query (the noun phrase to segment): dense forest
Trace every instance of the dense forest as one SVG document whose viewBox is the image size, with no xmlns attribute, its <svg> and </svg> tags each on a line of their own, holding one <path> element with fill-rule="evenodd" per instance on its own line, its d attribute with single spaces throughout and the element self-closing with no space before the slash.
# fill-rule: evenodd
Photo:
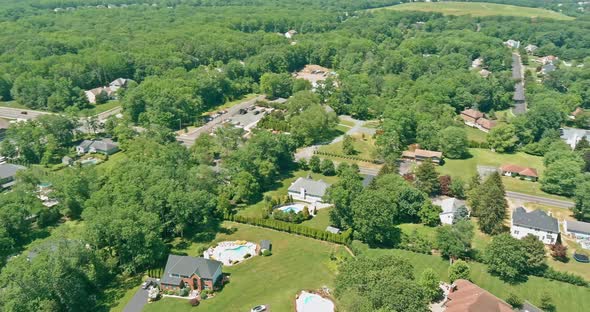
<svg viewBox="0 0 590 312">
<path fill-rule="evenodd" d="M 67 114 L 43 116 L 34 121 L 14 124 L 7 130 L 0 151 L 9 161 L 33 167 L 18 175 L 16 186 L 0 198 L 0 308 L 9 311 L 57 311 L 106 310 L 104 289 L 118 276 L 130 276 L 161 265 L 174 240 L 188 237 L 209 238 L 219 232 L 221 223 L 245 205 L 272 201 L 261 196 L 296 167 L 340 178 L 327 192 L 327 200 L 334 205 L 329 221 L 372 247 L 419 246 L 400 235 L 397 225 L 403 222 L 437 225 L 439 209 L 427 198 L 442 194 L 477 200 L 482 232 L 492 235 L 500 234 L 505 214 L 504 186 L 498 174 L 482 184 L 457 180 L 443 190 L 432 162 L 419 167 L 414 178 L 394 173 L 402 151 L 411 144 L 442 152 L 450 159 L 468 158 L 470 143 L 457 113 L 473 107 L 494 118 L 513 107 L 512 53 L 520 52 L 526 66 L 530 57 L 554 55 L 570 63 L 540 79 L 529 70 L 525 74 L 528 111 L 491 131 L 484 147 L 503 153 L 518 151 L 543 157 L 548 171 L 541 182 L 544 192 L 576 198 L 576 218 L 590 218 L 590 145 L 587 141 L 574 151 L 559 140 L 559 128 L 570 121 L 567 116 L 578 107 L 590 109 L 590 19 L 582 13 L 573 21 L 496 17 L 445 16 L 435 13 L 376 11 L 366 9 L 392 5 L 399 1 L 275 0 L 122 0 L 104 1 L 0 0 L 0 104 L 20 105 L 28 108 Z M 119 142 L 125 156 L 98 167 L 72 167 L 49 170 L 89 134 L 80 132 L 76 112 L 97 106 L 88 102 L 82 91 L 104 86 L 119 77 L 134 80 L 118 94 L 123 116 L 106 121 L 102 134 Z M 364 189 L 356 166 L 335 166 L 331 161 L 295 162 L 295 149 L 332 139 L 340 114 L 363 120 L 374 119 L 378 124 L 375 137 L 378 161 L 384 164 L 378 178 Z M 246 136 L 243 130 L 228 126 L 216 128 L 214 135 L 201 135 L 189 149 L 177 143 L 173 130 L 199 124 L 203 113 L 253 93 L 289 99 L 286 104 L 259 103 L 277 109 L 260 121 L 259 128 Z M 376 295 L 367 299 L 377 311 L 422 311 L 429 299 L 414 277 L 406 260 L 391 259 L 346 264 L 337 282 L 337 296 L 357 298 L 367 294 L 348 289 L 361 267 L 373 266 L 372 275 L 388 265 L 399 267 L 386 276 L 411 286 L 417 301 L 404 303 L 392 296 L 384 303 Z M 36 247 L 34 256 L 14 258 L 60 219 L 85 223 L 78 240 L 63 239 Z M 335 76 L 311 92 L 311 85 L 291 76 L 309 63 L 333 69 Z M 49 181 L 60 204 L 50 210 L 42 207 L 35 194 L 38 185 Z M 458 232 L 473 236 L 472 225 L 458 224 L 448 235 L 464 243 Z M 488 1 L 555 8 L 555 1 L 497 1 Z M 472 68 L 472 60 L 483 58 L 487 76 Z M 508 39 L 521 40 L 520 50 L 510 50 L 502 44 Z M 466 257 L 469 247 L 442 253 L 452 257 Z M 40 284 L 22 285 L 20 281 L 41 275 Z M 524 45 L 536 45 L 539 49 L 527 56 Z M 524 265 L 521 274 L 542 274 Z M 397 284 L 368 281 L 378 288 Z M 298 31 L 292 39 L 283 36 L 289 29 Z M 590 124 L 582 119 L 575 125 L 587 128 Z M 67 275 L 65 283 L 54 282 Z"/>
</svg>

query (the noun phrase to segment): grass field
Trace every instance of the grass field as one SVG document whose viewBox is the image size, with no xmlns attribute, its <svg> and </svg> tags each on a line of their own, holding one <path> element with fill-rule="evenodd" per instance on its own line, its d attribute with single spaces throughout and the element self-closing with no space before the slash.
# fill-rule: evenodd
<svg viewBox="0 0 590 312">
<path fill-rule="evenodd" d="M 364 139 L 360 134 L 351 135 L 354 141 L 353 146 L 354 144 L 355 154 L 349 156 L 359 157 L 365 159 L 375 159 L 375 143 L 373 138 L 369 135 L 365 135 Z M 321 146 L 318 151 L 324 152 L 346 156 L 343 152 L 342 147 L 343 141 L 341 141 L 328 145 Z"/>
<path fill-rule="evenodd" d="M 579 312 L 586 311 L 586 307 L 590 306 L 590 289 L 536 277 L 530 277 L 526 282 L 515 285 L 508 284 L 493 276 L 488 273 L 485 265 L 479 263 L 471 262 L 471 280 L 481 287 L 489 291 L 500 298 L 505 299 L 512 293 L 518 294 L 522 298 L 529 300 L 534 304 L 539 305 L 541 294 L 545 291 L 549 292 L 558 311 Z M 368 249 L 365 245 L 360 245 L 355 242 L 356 250 L 360 250 L 362 255 L 373 257 L 385 254 L 391 254 L 400 256 L 408 259 L 414 267 L 415 274 L 418 278 L 420 273 L 427 268 L 432 268 L 438 273 L 441 280 L 448 281 L 448 261 L 438 256 L 421 254 L 395 249 Z"/>
<path fill-rule="evenodd" d="M 466 126 L 465 128 L 467 134 L 468 140 L 473 141 L 480 142 L 485 142 L 487 139 L 487 133 L 476 128 Z"/>
<path fill-rule="evenodd" d="M 309 171 L 303 170 L 296 170 L 298 171 L 291 172 L 284 177 L 284 179 L 278 182 L 275 188 L 264 193 L 260 201 L 254 204 L 243 207 L 239 209 L 237 214 L 242 216 L 253 217 L 264 217 L 264 212 L 265 204 L 263 200 L 264 196 L 278 197 L 279 196 L 287 196 L 289 186 L 299 177 L 305 177 L 310 174 L 312 179 L 317 180 L 321 179 L 326 182 L 332 184 L 338 181 L 339 178 L 336 176 L 327 176 Z"/>
<path fill-rule="evenodd" d="M 15 108 L 22 109 L 30 109 L 24 105 L 20 104 L 16 101 L 0 101 L 0 106 L 3 107 Z"/>
<path fill-rule="evenodd" d="M 237 229 L 234 231 L 225 231 L 232 234 L 218 234 L 213 241 L 236 240 L 243 240 L 258 242 L 263 239 L 269 239 L 272 243 L 272 256 L 267 257 L 257 256 L 235 266 L 223 268 L 224 273 L 230 274 L 230 281 L 216 297 L 205 301 L 196 309 L 192 308 L 186 299 L 179 299 L 165 298 L 155 303 L 147 305 L 144 311 L 172 311 L 177 312 L 198 310 L 211 311 L 247 311 L 254 306 L 261 304 L 267 304 L 273 312 L 294 311 L 294 299 L 297 292 L 303 289 L 316 289 L 326 286 L 332 289 L 337 267 L 336 261 L 329 260 L 332 253 L 344 258 L 347 254 L 342 246 L 281 232 L 235 223 L 226 223 L 224 227 Z M 189 255 L 198 256 L 190 251 L 195 249 L 190 246 L 187 250 Z"/>
<path fill-rule="evenodd" d="M 330 210 L 334 208 L 331 207 L 330 208 L 326 208 L 318 210 L 316 216 L 309 220 L 302 222 L 302 225 L 321 230 L 325 230 L 328 225 L 329 227 L 330 223 L 330 217 L 329 219 Z"/>
<path fill-rule="evenodd" d="M 115 108 L 121 105 L 119 101 L 115 100 L 111 101 L 109 101 L 103 104 L 93 105 L 93 107 L 91 108 L 86 109 L 82 110 L 78 113 L 78 116 L 90 116 L 98 114 Z"/>
<path fill-rule="evenodd" d="M 510 16 L 536 18 L 545 18 L 561 20 L 573 20 L 574 18 L 560 13 L 548 10 L 537 8 L 524 7 L 509 5 L 487 3 L 469 2 L 415 2 L 413 3 L 408 3 L 382 8 L 380 9 L 386 9 L 398 11 L 411 11 L 434 12 L 439 12 L 448 15 L 461 15 L 484 16 Z"/>
</svg>

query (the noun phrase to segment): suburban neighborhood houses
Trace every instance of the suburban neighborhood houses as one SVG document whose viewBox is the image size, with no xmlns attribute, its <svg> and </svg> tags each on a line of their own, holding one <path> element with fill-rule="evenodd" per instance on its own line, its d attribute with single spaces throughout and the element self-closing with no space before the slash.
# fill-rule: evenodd
<svg viewBox="0 0 590 312">
<path fill-rule="evenodd" d="M 528 213 L 523 207 L 518 207 L 512 212 L 511 229 L 511 235 L 516 238 L 520 239 L 525 237 L 528 235 L 534 235 L 541 241 L 546 244 L 554 244 L 558 238 L 559 234 L 559 225 L 557 219 L 540 210 L 535 210 Z"/>
</svg>

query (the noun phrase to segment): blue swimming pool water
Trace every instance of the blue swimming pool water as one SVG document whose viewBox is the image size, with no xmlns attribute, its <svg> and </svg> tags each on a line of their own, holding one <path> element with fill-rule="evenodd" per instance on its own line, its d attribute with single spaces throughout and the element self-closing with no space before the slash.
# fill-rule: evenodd
<svg viewBox="0 0 590 312">
<path fill-rule="evenodd" d="M 291 212 L 298 213 L 302 211 L 303 209 L 303 207 L 301 206 L 287 206 L 278 208 L 280 210 L 284 212 Z"/>
</svg>

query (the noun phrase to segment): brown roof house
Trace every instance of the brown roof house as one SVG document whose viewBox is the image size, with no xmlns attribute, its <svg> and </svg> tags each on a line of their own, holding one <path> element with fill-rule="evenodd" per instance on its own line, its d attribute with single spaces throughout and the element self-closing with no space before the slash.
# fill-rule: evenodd
<svg viewBox="0 0 590 312">
<path fill-rule="evenodd" d="M 536 181 L 539 177 L 536 169 L 528 167 L 522 167 L 517 165 L 509 164 L 505 164 L 500 167 L 500 172 L 501 170 L 502 175 L 506 176 L 515 177 L 520 177 L 525 180 Z"/>
<path fill-rule="evenodd" d="M 497 125 L 496 121 L 490 120 L 485 118 L 481 118 L 476 121 L 476 128 L 480 129 L 481 131 L 488 132 Z"/>
<path fill-rule="evenodd" d="M 471 127 L 477 128 L 485 132 L 489 132 L 492 128 L 496 126 L 496 122 L 485 118 L 484 113 L 474 109 L 467 109 L 462 111 L 460 115 L 463 120 L 465 124 Z"/>
<path fill-rule="evenodd" d="M 507 303 L 476 285 L 464 279 L 459 279 L 454 282 L 448 295 L 447 301 L 444 305 L 446 308 L 445 312 L 513 312 L 512 307 Z"/>
<path fill-rule="evenodd" d="M 417 148 L 413 151 L 404 151 L 402 154 L 402 158 L 406 160 L 420 162 L 430 159 L 433 163 L 440 164 L 442 160 L 443 154 L 442 156 L 442 152 L 426 150 Z"/>
</svg>

